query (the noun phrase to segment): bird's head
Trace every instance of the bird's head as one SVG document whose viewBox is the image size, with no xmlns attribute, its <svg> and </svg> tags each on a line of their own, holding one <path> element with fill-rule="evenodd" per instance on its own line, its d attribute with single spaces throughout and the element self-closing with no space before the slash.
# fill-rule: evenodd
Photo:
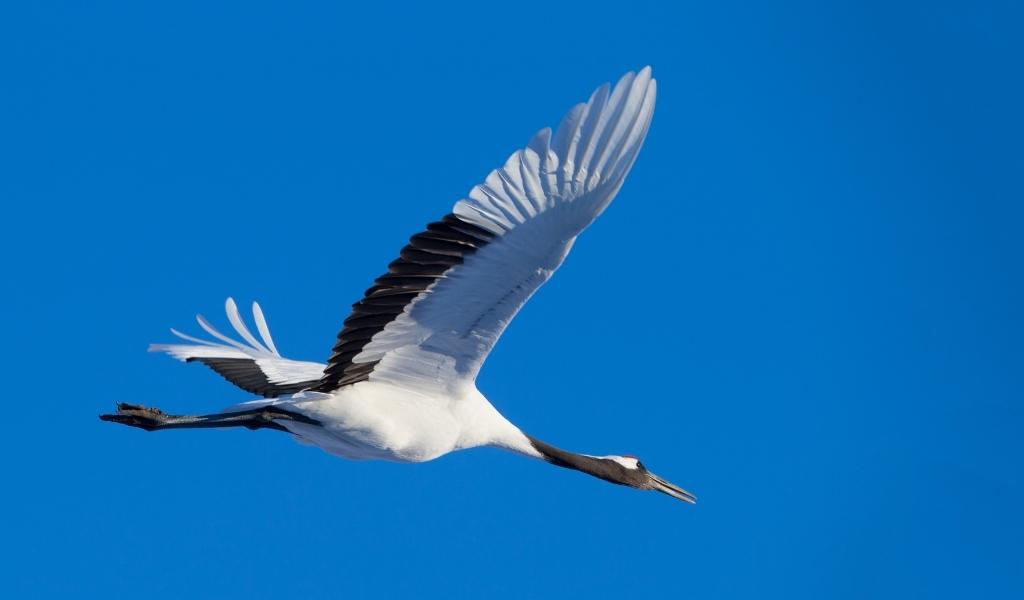
<svg viewBox="0 0 1024 600">
<path fill-rule="evenodd" d="M 612 482 L 640 489 L 659 491 L 672 497 L 692 504 L 696 504 L 696 497 L 689 492 L 675 485 L 648 471 L 641 461 L 633 455 L 613 456 L 600 457 L 607 466 L 603 473 L 598 475 Z"/>
</svg>

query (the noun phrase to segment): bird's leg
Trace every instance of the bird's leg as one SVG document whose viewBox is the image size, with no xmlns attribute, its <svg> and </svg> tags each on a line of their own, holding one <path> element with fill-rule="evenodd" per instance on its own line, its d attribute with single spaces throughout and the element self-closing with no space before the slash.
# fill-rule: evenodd
<svg viewBox="0 0 1024 600">
<path fill-rule="evenodd" d="M 313 419 L 274 407 L 264 407 L 246 411 L 184 416 L 168 415 L 159 409 L 123 403 L 118 403 L 116 414 L 104 414 L 99 416 L 101 420 L 118 423 L 151 431 L 163 429 L 245 427 L 253 430 L 263 428 L 286 431 L 285 427 L 275 421 L 279 420 L 291 420 L 313 424 L 318 424 Z"/>
</svg>

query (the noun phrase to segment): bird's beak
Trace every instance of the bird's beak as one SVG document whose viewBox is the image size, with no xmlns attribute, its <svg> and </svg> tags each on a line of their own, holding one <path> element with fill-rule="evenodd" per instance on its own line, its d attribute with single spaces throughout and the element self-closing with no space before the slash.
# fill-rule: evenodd
<svg viewBox="0 0 1024 600">
<path fill-rule="evenodd" d="M 680 500 L 687 502 L 691 504 L 696 504 L 696 496 L 685 490 L 653 474 L 649 473 L 651 484 L 651 488 Z"/>
</svg>

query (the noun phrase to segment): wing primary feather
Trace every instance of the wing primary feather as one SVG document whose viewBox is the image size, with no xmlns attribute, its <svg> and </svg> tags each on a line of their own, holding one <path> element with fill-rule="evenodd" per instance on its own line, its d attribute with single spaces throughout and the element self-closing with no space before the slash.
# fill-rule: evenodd
<svg viewBox="0 0 1024 600">
<path fill-rule="evenodd" d="M 587 105 L 586 103 L 579 103 L 571 108 L 563 118 L 555 132 L 555 134 L 550 146 L 553 151 L 560 157 L 564 157 L 568 155 L 568 149 L 579 122 Z"/>
<path fill-rule="evenodd" d="M 607 93 L 607 84 L 604 84 L 594 91 L 588 102 L 583 105 L 583 110 L 574 124 L 574 129 L 570 134 L 567 140 L 568 145 L 565 151 L 561 156 L 562 163 L 561 168 L 564 174 L 564 187 L 562 193 L 569 198 L 577 195 L 577 175 L 578 167 L 577 163 L 580 151 L 580 146 L 583 142 L 587 132 L 588 124 L 592 120 L 595 110 L 599 108 L 598 103 Z"/>
<path fill-rule="evenodd" d="M 256 326 L 265 344 L 275 356 L 281 356 L 274 343 L 266 319 L 259 303 L 254 301 L 252 304 L 252 312 Z"/>
<path fill-rule="evenodd" d="M 528 148 L 519 153 L 518 169 L 520 174 L 524 194 L 532 208 L 534 216 L 543 212 L 546 208 L 543 186 L 538 175 L 540 170 L 540 158 L 536 152 Z"/>
<path fill-rule="evenodd" d="M 625 75 L 616 87 L 616 93 L 621 95 L 620 105 L 618 109 L 617 116 L 624 113 L 629 114 L 632 109 L 634 115 L 632 119 L 625 119 L 617 118 L 613 120 L 614 125 L 608 129 L 606 138 L 603 140 L 602 147 L 595 161 L 597 171 L 604 173 L 608 160 L 617 155 L 627 138 L 627 133 L 631 130 L 640 114 L 634 107 L 641 105 L 647 92 L 650 79 L 650 67 L 645 67 L 634 77 L 632 73 Z M 626 76 L 631 76 L 628 80 Z"/>
<path fill-rule="evenodd" d="M 628 121 L 620 117 L 626 111 L 629 94 L 632 90 L 632 84 L 636 78 L 632 71 L 623 76 L 613 89 L 606 105 L 599 119 L 595 136 L 585 154 L 584 164 L 591 165 L 590 177 L 603 175 L 601 170 L 602 160 L 614 137 L 616 130 L 624 127 L 623 121 Z"/>
<path fill-rule="evenodd" d="M 546 127 L 537 131 L 527 144 L 527 148 L 532 150 L 539 156 L 545 156 L 549 148 L 550 140 L 552 132 L 550 127 Z"/>
<path fill-rule="evenodd" d="M 222 345 L 211 341 L 193 337 L 183 333 L 173 328 L 170 328 L 171 333 L 176 336 L 184 340 L 207 346 L 218 347 Z"/>
<path fill-rule="evenodd" d="M 574 144 L 569 153 L 572 169 L 572 175 L 571 179 L 573 188 L 577 195 L 586 191 L 585 184 L 588 174 L 587 154 L 591 147 L 594 134 L 600 123 L 603 111 L 609 97 L 609 84 L 604 84 L 595 91 L 591 98 L 584 118 L 581 122 L 577 133 L 573 139 Z"/>
<path fill-rule="evenodd" d="M 222 334 L 207 321 L 201 314 L 197 314 L 196 319 L 198 323 L 207 333 L 233 347 L 246 351 L 251 351 L 252 349 Z"/>
<path fill-rule="evenodd" d="M 645 137 L 650 125 L 650 116 L 654 109 L 656 94 L 656 80 L 651 79 L 647 85 L 644 97 L 633 124 L 622 145 L 623 156 L 617 162 L 613 170 L 609 175 L 609 180 L 620 183 L 631 168 L 642 146 L 642 142 Z"/>
<path fill-rule="evenodd" d="M 230 322 L 238 334 L 254 348 L 262 353 L 270 354 L 270 350 L 261 344 L 249 330 L 239 313 L 237 306 L 232 297 L 227 297 L 225 304 L 225 311 Z"/>
</svg>

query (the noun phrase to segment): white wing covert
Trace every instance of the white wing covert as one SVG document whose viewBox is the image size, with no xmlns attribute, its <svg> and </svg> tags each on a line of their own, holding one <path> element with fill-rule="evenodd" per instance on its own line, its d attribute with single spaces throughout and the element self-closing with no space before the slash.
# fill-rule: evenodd
<svg viewBox="0 0 1024 600">
<path fill-rule="evenodd" d="M 253 317 L 260 336 L 259 340 L 250 332 L 241 316 L 233 299 L 227 298 L 225 308 L 228 318 L 235 330 L 245 343 L 233 339 L 223 334 L 215 328 L 201 315 L 197 315 L 197 322 L 210 335 L 220 341 L 214 342 L 193 337 L 171 329 L 171 333 L 191 344 L 151 344 L 148 350 L 152 352 L 164 352 L 180 360 L 187 362 L 197 361 L 206 365 L 235 385 L 245 390 L 268 398 L 272 398 L 304 390 L 318 384 L 326 366 L 320 363 L 290 360 L 281 356 L 274 343 L 261 308 L 257 302 L 252 305 Z"/>
<path fill-rule="evenodd" d="M 367 379 L 425 391 L 448 388 L 473 381 L 490 350 L 519 309 L 561 264 L 577 237 L 611 202 L 634 162 L 648 130 L 654 107 L 656 85 L 649 68 L 624 75 L 611 91 L 607 84 L 597 89 L 586 103 L 575 106 L 566 116 L 552 138 L 550 129 L 543 130 L 454 206 L 453 212 L 412 238 L 399 257 L 355 305 L 340 334 L 317 391 L 326 392 Z"/>
</svg>

